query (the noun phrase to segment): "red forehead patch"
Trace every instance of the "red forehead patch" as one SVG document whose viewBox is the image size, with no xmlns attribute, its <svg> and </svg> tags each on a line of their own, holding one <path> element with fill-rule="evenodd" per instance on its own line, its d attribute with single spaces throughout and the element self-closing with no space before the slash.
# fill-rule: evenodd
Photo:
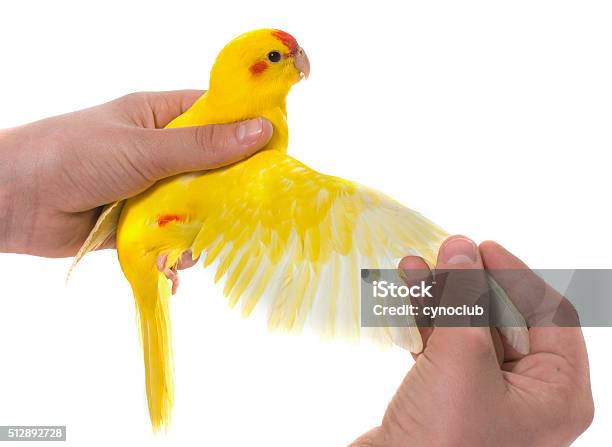
<svg viewBox="0 0 612 447">
<path fill-rule="evenodd" d="M 298 44 L 295 38 L 288 33 L 281 30 L 274 30 L 272 33 L 273 36 L 279 40 L 292 52 L 296 51 L 298 47 Z"/>
</svg>

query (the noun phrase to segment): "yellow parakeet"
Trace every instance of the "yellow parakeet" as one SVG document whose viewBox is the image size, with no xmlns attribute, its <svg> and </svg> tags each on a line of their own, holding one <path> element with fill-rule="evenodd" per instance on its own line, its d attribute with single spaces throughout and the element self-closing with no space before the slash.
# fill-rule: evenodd
<svg viewBox="0 0 612 447">
<path fill-rule="evenodd" d="M 318 173 L 286 154 L 288 139 L 285 100 L 291 86 L 310 73 L 307 55 L 290 34 L 276 29 L 259 29 L 239 36 L 222 49 L 211 71 L 209 89 L 190 108 L 166 127 L 198 126 L 215 123 L 228 123 L 260 116 L 272 122 L 274 132 L 270 142 L 259 152 L 244 161 L 216 170 L 178 175 L 162 181 L 137 196 L 107 206 L 75 259 L 75 263 L 114 233 L 121 267 L 132 287 L 137 306 L 144 358 L 149 411 L 154 430 L 168 424 L 173 398 L 173 384 L 168 299 L 177 286 L 176 264 L 184 253 L 191 253 L 194 259 L 203 254 L 205 267 L 218 260 L 216 279 L 225 278 L 224 292 L 232 305 L 240 303 L 243 315 L 248 315 L 257 306 L 266 306 L 269 326 L 298 331 L 307 323 L 328 336 L 361 337 L 367 329 L 360 328 L 360 268 L 396 268 L 397 259 L 409 254 L 421 256 L 431 265 L 435 264 L 438 249 L 447 234 L 427 219 L 380 193 L 350 181 Z M 367 328 L 373 337 L 384 339 L 415 352 L 422 350 L 421 337 L 416 327 Z M 512 311 L 517 325 L 501 331 L 520 352 L 528 351 L 528 339 L 522 318 L 501 291 L 501 304 Z"/>
</svg>

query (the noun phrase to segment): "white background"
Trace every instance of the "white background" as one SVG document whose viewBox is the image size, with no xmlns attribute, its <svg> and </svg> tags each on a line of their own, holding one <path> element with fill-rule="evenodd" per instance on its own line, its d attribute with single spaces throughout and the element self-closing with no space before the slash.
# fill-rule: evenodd
<svg viewBox="0 0 612 447">
<path fill-rule="evenodd" d="M 233 36 L 256 27 L 278 27 L 295 35 L 312 62 L 311 80 L 295 87 L 289 97 L 290 153 L 315 168 L 372 185 L 425 214 L 450 231 L 464 233 L 477 240 L 496 239 L 536 268 L 611 268 L 610 164 L 612 105 L 612 9 L 605 1 L 424 2 L 314 3 L 263 0 L 238 2 L 88 2 L 5 2 L 0 13 L 0 127 L 7 127 L 100 103 L 132 91 L 206 88 L 209 68 L 218 50 Z M 176 371 L 176 401 L 170 433 L 152 438 L 146 408 L 141 355 L 131 294 L 112 250 L 88 256 L 66 289 L 63 283 L 70 259 L 52 260 L 6 254 L 0 256 L 3 285 L 0 299 L 0 424 L 66 424 L 70 445 L 107 445 L 121 437 L 127 445 L 200 443 L 205 445 L 342 446 L 378 423 L 389 400 L 413 361 L 399 349 L 381 352 L 374 348 L 267 334 L 262 322 L 244 320 L 228 309 L 208 273 L 196 268 L 184 273 L 180 293 L 171 301 Z M 611 329 L 586 329 L 596 407 L 596 421 L 576 445 L 605 445 L 612 435 L 612 385 L 609 379 Z"/>
</svg>

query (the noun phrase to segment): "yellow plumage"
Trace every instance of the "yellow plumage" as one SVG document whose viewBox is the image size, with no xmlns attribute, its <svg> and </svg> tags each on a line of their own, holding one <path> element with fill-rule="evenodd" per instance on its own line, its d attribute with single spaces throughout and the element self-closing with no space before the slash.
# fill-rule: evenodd
<svg viewBox="0 0 612 447">
<path fill-rule="evenodd" d="M 216 279 L 225 278 L 224 292 L 231 305 L 240 304 L 243 314 L 249 315 L 257 305 L 267 308 L 269 326 L 286 330 L 300 330 L 307 322 L 326 336 L 361 337 L 366 329 L 360 327 L 359 268 L 395 268 L 397 259 L 408 254 L 420 255 L 431 265 L 435 264 L 437 251 L 446 234 L 428 220 L 384 195 L 352 182 L 318 173 L 287 155 L 288 133 L 284 100 L 292 85 L 301 78 L 294 61 L 301 50 L 289 35 L 275 30 L 263 29 L 250 32 L 232 41 L 221 51 L 211 72 L 210 88 L 191 108 L 166 127 L 175 127 L 225 123 L 261 116 L 273 123 L 274 134 L 267 146 L 249 159 L 225 168 L 176 176 L 165 180 L 126 202 L 108 205 L 74 262 L 99 245 L 116 230 L 118 256 L 123 270 L 133 289 L 138 310 L 145 364 L 147 393 L 152 424 L 156 430 L 168 423 L 172 401 L 172 367 L 168 302 L 170 291 L 166 278 L 157 265 L 161 256 L 166 268 L 174 266 L 185 251 L 192 250 L 194 259 L 202 253 L 205 267 L 218 260 Z M 419 332 L 414 327 L 367 329 L 373 337 L 389 341 L 416 352 L 422 348 Z M 272 49 L 284 55 L 280 62 L 261 65 Z"/>
</svg>

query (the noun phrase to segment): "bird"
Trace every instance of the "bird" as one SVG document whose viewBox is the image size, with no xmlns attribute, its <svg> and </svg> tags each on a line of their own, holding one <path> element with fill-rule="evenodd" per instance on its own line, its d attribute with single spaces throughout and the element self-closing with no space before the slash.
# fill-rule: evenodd
<svg viewBox="0 0 612 447">
<path fill-rule="evenodd" d="M 173 371 L 169 303 L 178 286 L 177 266 L 183 260 L 192 263 L 202 257 L 204 266 L 216 265 L 215 281 L 224 280 L 224 293 L 231 307 L 239 305 L 243 315 L 248 316 L 257 308 L 264 308 L 269 328 L 293 332 L 309 327 L 326 337 L 371 338 L 417 352 L 424 348 L 417 326 L 366 328 L 360 325 L 360 268 L 396 269 L 398 259 L 408 254 L 422 257 L 430 266 L 434 266 L 438 250 L 449 234 L 423 216 L 382 193 L 352 181 L 320 173 L 287 154 L 289 133 L 287 121 L 286 98 L 292 86 L 310 75 L 310 63 L 306 53 L 293 36 L 279 29 L 265 28 L 250 31 L 231 40 L 219 53 L 211 69 L 208 90 L 186 111 L 168 124 L 167 128 L 229 123 L 259 117 L 267 119 L 273 125 L 273 135 L 265 147 L 247 159 L 222 168 L 177 175 L 163 180 L 135 196 L 105 206 L 94 227 L 74 259 L 73 267 L 89 252 L 97 248 L 114 235 L 120 266 L 133 290 L 143 351 L 146 390 L 150 420 L 154 431 L 168 427 L 173 403 Z M 510 311 L 517 324 L 499 330 L 519 352 L 528 351 L 528 338 L 523 319 L 502 291 L 496 290 L 497 302 Z"/>
</svg>

